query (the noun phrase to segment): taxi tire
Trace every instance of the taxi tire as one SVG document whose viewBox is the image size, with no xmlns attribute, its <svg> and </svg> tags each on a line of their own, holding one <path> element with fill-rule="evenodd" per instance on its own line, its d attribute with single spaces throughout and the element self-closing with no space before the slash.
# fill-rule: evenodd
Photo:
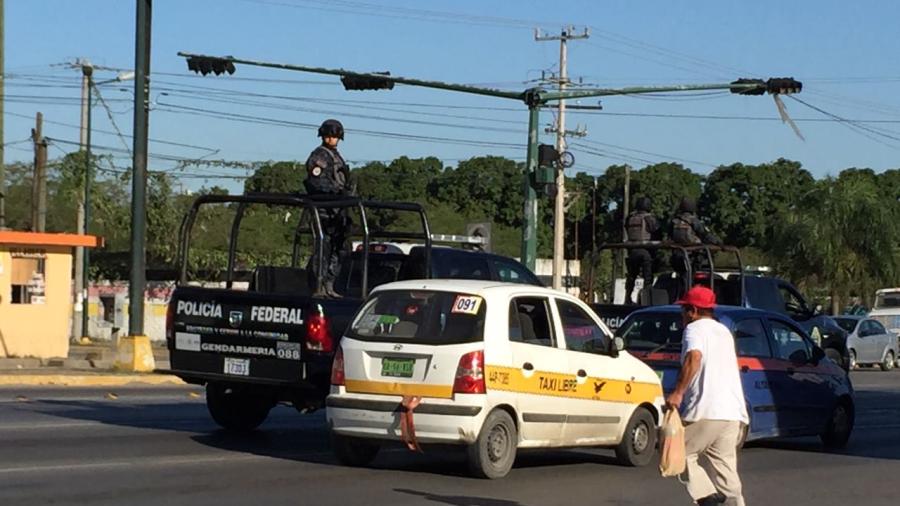
<svg viewBox="0 0 900 506">
<path fill-rule="evenodd" d="M 475 442 L 467 446 L 468 465 L 473 476 L 481 478 L 492 479 L 502 478 L 508 474 L 512 467 L 516 457 L 518 438 L 516 426 L 511 416 L 505 410 L 498 409 L 491 412 L 487 417 Z"/>
<path fill-rule="evenodd" d="M 657 428 L 653 415 L 646 409 L 640 406 L 634 412 L 627 425 L 620 444 L 616 446 L 615 451 L 618 462 L 622 465 L 630 467 L 641 467 L 650 463 L 656 453 L 657 439 Z"/>
<path fill-rule="evenodd" d="M 208 383 L 206 387 L 206 398 L 208 411 L 216 423 L 226 430 L 236 432 L 251 432 L 264 422 L 274 404 L 273 400 L 263 395 L 240 388 L 219 383 Z"/>
<path fill-rule="evenodd" d="M 344 436 L 331 432 L 330 436 L 332 449 L 335 456 L 342 465 L 353 467 L 364 467 L 371 463 L 377 455 L 380 449 L 380 444 L 376 441 L 360 438 Z"/>
<path fill-rule="evenodd" d="M 895 364 L 895 359 L 893 351 L 888 351 L 880 365 L 881 371 L 888 371 L 892 370 Z"/>
<path fill-rule="evenodd" d="M 852 403 L 845 399 L 839 401 L 832 412 L 827 423 L 825 430 L 820 437 L 826 449 L 840 449 L 846 447 L 853 429 L 855 418 L 855 412 Z"/>
</svg>

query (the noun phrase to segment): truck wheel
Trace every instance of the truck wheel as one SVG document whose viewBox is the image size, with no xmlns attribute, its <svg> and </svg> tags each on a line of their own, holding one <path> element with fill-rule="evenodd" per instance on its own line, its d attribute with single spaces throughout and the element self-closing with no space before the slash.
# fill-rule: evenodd
<svg viewBox="0 0 900 506">
<path fill-rule="evenodd" d="M 845 400 L 840 400 L 835 407 L 827 423 L 825 430 L 820 436 L 824 446 L 828 449 L 840 449 L 846 446 L 852 431 L 854 423 L 855 415 L 854 409 L 851 403 Z"/>
<path fill-rule="evenodd" d="M 635 410 L 628 423 L 620 443 L 615 449 L 617 460 L 622 465 L 632 467 L 640 467 L 649 464 L 653 457 L 656 450 L 657 436 L 657 429 L 652 414 L 644 408 L 640 407 Z"/>
<path fill-rule="evenodd" d="M 895 359 L 893 351 L 888 351 L 880 365 L 881 371 L 889 371 L 894 368 L 895 363 Z"/>
<path fill-rule="evenodd" d="M 354 467 L 359 467 L 366 466 L 372 462 L 379 452 L 380 446 L 377 442 L 370 440 L 359 438 L 344 436 L 331 432 L 331 445 L 335 456 L 342 465 Z"/>
<path fill-rule="evenodd" d="M 207 407 L 214 421 L 226 430 L 238 432 L 248 432 L 254 430 L 266 419 L 269 412 L 274 405 L 273 400 L 269 397 L 236 387 L 215 383 L 208 383 L 206 391 Z"/>
<path fill-rule="evenodd" d="M 516 426 L 509 414 L 501 409 L 496 409 L 488 415 L 475 442 L 468 446 L 467 450 L 469 467 L 472 474 L 477 477 L 491 479 L 502 478 L 508 474 L 515 460 L 518 441 Z"/>
</svg>

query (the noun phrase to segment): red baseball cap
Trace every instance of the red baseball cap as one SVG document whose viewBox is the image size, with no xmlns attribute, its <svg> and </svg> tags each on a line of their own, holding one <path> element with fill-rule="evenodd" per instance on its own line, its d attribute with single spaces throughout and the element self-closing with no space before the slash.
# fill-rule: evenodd
<svg viewBox="0 0 900 506">
<path fill-rule="evenodd" d="M 689 305 L 701 309 L 713 309 L 716 305 L 716 297 L 714 292 L 710 289 L 704 286 L 695 286 L 688 290 L 681 299 L 675 302 L 675 304 L 682 305 Z"/>
</svg>

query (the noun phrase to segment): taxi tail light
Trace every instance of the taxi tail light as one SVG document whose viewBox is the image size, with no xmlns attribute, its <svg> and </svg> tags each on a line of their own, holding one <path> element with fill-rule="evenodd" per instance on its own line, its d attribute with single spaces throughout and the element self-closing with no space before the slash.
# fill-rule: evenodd
<svg viewBox="0 0 900 506">
<path fill-rule="evenodd" d="M 305 344 L 307 349 L 313 351 L 327 353 L 334 351 L 334 340 L 331 333 L 328 319 L 320 313 L 311 313 L 307 320 L 306 329 L 306 340 Z"/>
<path fill-rule="evenodd" d="M 478 350 L 464 355 L 460 358 L 454 382 L 453 393 L 476 394 L 481 394 L 486 392 L 484 373 L 484 354 L 483 350 Z"/>
<path fill-rule="evenodd" d="M 336 386 L 345 386 L 344 360 L 343 352 L 339 345 L 335 354 L 331 371 L 331 385 Z"/>
</svg>

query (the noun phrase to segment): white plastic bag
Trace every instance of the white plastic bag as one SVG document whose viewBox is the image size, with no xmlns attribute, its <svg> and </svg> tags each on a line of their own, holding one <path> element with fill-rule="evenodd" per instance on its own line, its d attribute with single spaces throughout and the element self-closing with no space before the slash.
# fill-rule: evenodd
<svg viewBox="0 0 900 506">
<path fill-rule="evenodd" d="M 677 476 L 684 472 L 686 467 L 685 441 L 683 424 L 677 409 L 669 409 L 666 413 L 660 431 L 660 463 L 659 468 L 663 477 L 668 477 Z"/>
</svg>

